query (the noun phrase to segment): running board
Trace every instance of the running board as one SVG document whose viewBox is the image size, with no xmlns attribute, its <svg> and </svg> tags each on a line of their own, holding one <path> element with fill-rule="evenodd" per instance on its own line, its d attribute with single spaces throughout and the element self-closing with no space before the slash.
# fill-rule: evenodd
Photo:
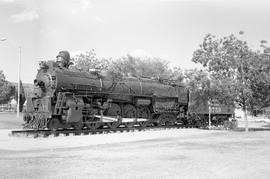
<svg viewBox="0 0 270 179">
<path fill-rule="evenodd" d="M 102 122 L 116 122 L 120 120 L 123 122 L 137 122 L 144 121 L 148 121 L 148 119 L 142 118 L 117 118 L 105 116 L 97 115 L 94 116 L 100 119 L 101 119 Z"/>
</svg>

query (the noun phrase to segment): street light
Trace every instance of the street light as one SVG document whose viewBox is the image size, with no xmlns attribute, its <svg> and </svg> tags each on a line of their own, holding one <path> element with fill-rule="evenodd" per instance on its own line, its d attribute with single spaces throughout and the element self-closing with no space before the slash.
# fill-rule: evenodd
<svg viewBox="0 0 270 179">
<path fill-rule="evenodd" d="M 19 57 L 18 72 L 18 93 L 17 108 L 17 117 L 19 120 L 20 116 L 20 86 L 21 76 L 20 78 L 21 74 L 21 46 L 17 47 L 19 48 Z M 4 41 L 8 40 L 5 38 L 1 38 L 0 41 L 4 42 Z"/>
<path fill-rule="evenodd" d="M 21 77 L 20 79 L 21 75 L 21 46 L 19 46 L 19 57 L 18 72 L 18 95 L 17 110 L 17 117 L 19 120 L 20 116 L 20 87 Z"/>
</svg>

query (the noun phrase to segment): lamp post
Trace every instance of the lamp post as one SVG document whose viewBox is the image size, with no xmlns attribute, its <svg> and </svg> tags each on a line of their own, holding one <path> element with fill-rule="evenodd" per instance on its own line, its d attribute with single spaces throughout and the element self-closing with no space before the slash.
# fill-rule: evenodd
<svg viewBox="0 0 270 179">
<path fill-rule="evenodd" d="M 18 72 L 18 93 L 17 108 L 17 117 L 19 120 L 20 116 L 20 88 L 21 74 L 21 46 L 19 46 L 19 57 Z"/>
<path fill-rule="evenodd" d="M 18 96 L 17 105 L 17 117 L 19 120 L 20 116 L 20 84 L 21 76 L 20 78 L 21 74 L 21 46 L 19 46 L 19 57 L 18 72 L 18 94 L 17 98 Z M 1 42 L 8 40 L 5 38 L 1 38 L 0 41 L 3 41 Z"/>
</svg>

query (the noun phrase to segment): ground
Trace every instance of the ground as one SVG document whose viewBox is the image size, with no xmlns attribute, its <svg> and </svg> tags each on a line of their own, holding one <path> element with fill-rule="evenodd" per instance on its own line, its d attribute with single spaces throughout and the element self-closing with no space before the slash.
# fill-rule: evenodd
<svg viewBox="0 0 270 179">
<path fill-rule="evenodd" d="M 242 132 L 238 132 L 219 130 L 181 129 L 159 130 L 144 131 L 140 132 L 121 133 L 77 136 L 40 138 L 22 137 L 11 137 L 7 134 L 11 132 L 9 127 L 16 127 L 15 122 L 5 123 L 7 129 L 0 130 L 0 164 L 1 178 L 269 178 L 270 172 L 270 131 Z M 19 120 L 15 119 L 17 115 L 10 115 L 8 120 L 19 122 L 17 126 L 21 127 Z M 4 121 L 5 118 L 0 115 L 0 121 Z M 260 122 L 261 125 L 267 126 L 269 124 Z"/>
<path fill-rule="evenodd" d="M 6 112 L 0 112 L 0 129 L 20 129 L 22 128 L 23 120 L 23 114 L 21 113 L 19 117 L 21 118 L 17 118 L 17 116 L 15 112 L 10 112 L 4 113 Z"/>
</svg>

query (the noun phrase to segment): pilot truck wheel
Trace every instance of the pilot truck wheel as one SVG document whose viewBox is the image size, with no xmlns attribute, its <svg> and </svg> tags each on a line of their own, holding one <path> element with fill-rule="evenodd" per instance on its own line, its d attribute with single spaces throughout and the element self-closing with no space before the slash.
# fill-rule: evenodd
<svg viewBox="0 0 270 179">
<path fill-rule="evenodd" d="M 61 124 L 58 118 L 52 118 L 49 123 L 48 126 L 49 129 L 53 131 L 57 131 L 58 129 L 61 125 Z"/>
</svg>

